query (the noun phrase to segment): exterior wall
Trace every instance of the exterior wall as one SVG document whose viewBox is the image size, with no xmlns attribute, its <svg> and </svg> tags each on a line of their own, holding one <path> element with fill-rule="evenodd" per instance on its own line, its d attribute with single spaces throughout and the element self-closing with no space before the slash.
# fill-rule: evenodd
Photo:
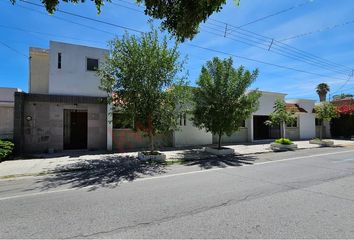
<svg viewBox="0 0 354 240">
<path fill-rule="evenodd" d="M 285 94 L 269 92 L 261 92 L 262 94 L 260 98 L 259 99 L 259 106 L 258 110 L 252 115 L 269 115 L 273 112 L 274 108 L 274 104 L 277 98 L 283 99 L 287 95 Z"/>
<path fill-rule="evenodd" d="M 109 54 L 108 50 L 83 46 L 69 44 L 57 42 L 50 42 L 49 59 L 50 70 L 49 71 L 49 94 L 54 94 L 82 96 L 89 96 L 104 97 L 108 95 L 105 92 L 99 89 L 100 81 L 95 71 L 86 71 L 86 59 L 89 58 L 99 59 L 99 64 L 103 62 L 106 55 Z M 58 53 L 61 52 L 61 69 L 57 68 L 58 60 Z"/>
<path fill-rule="evenodd" d="M 300 134 L 299 127 L 286 127 L 285 132 L 286 130 L 285 137 L 290 139 L 293 140 L 299 140 L 300 138 Z"/>
<path fill-rule="evenodd" d="M 61 96 L 32 94 L 17 94 L 15 106 L 15 144 L 17 153 L 25 153 L 55 151 L 63 151 L 64 119 L 64 109 L 83 110 L 87 111 L 88 115 L 87 146 L 88 150 L 106 150 L 106 144 L 107 108 L 105 103 L 100 103 L 94 98 L 90 98 L 88 102 L 86 97 L 65 96 L 64 98 Z"/>
<path fill-rule="evenodd" d="M 315 138 L 316 134 L 315 118 L 315 114 L 312 113 L 312 109 L 311 112 L 307 113 L 299 114 L 299 121 L 300 135 L 300 139 L 310 139 Z"/>
<path fill-rule="evenodd" d="M 14 114 L 14 107 L 12 106 L 4 106 L 0 105 L 0 139 L 12 139 L 13 137 L 13 132 Z"/>
<path fill-rule="evenodd" d="M 240 130 L 234 133 L 230 136 L 225 135 L 221 137 L 221 142 L 225 144 L 234 143 L 247 142 L 248 140 L 248 128 L 244 127 L 243 127 L 239 129 Z M 213 135 L 213 144 L 217 144 L 218 142 L 218 135 Z"/>
<path fill-rule="evenodd" d="M 248 141 L 253 142 L 254 140 L 253 118 L 254 115 L 258 115 L 269 116 L 274 110 L 274 105 L 275 101 L 279 98 L 284 100 L 286 94 L 271 92 L 267 92 L 261 91 L 262 95 L 259 99 L 259 106 L 258 110 L 254 113 L 253 113 L 251 118 L 247 121 L 246 122 L 246 128 L 247 126 L 249 130 L 248 137 Z"/>
<path fill-rule="evenodd" d="M 13 138 L 14 118 L 14 93 L 22 90 L 15 88 L 0 88 L 0 139 L 11 139 Z"/>
<path fill-rule="evenodd" d="M 48 94 L 49 82 L 49 55 L 48 50 L 44 49 L 34 48 L 30 48 L 30 57 L 29 64 L 30 68 L 29 75 L 29 92 L 31 93 L 44 94 Z"/>
<path fill-rule="evenodd" d="M 299 113 L 298 124 L 299 122 L 299 132 L 300 130 L 299 137 L 301 139 L 310 139 L 315 138 L 316 134 L 315 118 L 315 114 L 313 112 L 315 101 L 314 100 L 302 99 L 290 99 L 285 102 L 290 103 L 292 103 L 297 104 L 307 112 L 308 113 Z"/>
<path fill-rule="evenodd" d="M 186 126 L 179 126 L 178 130 L 174 131 L 173 137 L 174 141 L 174 146 L 177 147 L 186 146 L 201 145 L 205 145 L 212 144 L 212 135 L 210 132 L 206 132 L 204 129 L 200 129 L 193 125 L 193 123 L 190 119 L 189 120 L 190 116 L 187 116 Z"/>
<path fill-rule="evenodd" d="M 144 135 L 140 132 L 136 132 L 131 129 L 113 129 L 112 138 L 113 145 L 112 146 L 114 151 L 123 152 L 137 149 L 141 149 L 143 148 L 148 149 L 149 147 L 149 141 L 148 137 L 142 136 Z M 173 143 L 172 138 L 172 133 L 168 133 L 170 134 L 160 135 L 156 136 L 154 140 L 155 146 L 156 148 L 163 147 L 172 147 Z"/>
</svg>

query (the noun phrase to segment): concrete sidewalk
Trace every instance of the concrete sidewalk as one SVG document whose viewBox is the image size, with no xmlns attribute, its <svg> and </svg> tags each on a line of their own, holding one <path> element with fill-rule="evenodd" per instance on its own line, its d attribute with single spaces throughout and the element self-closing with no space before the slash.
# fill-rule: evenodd
<svg viewBox="0 0 354 240">
<path fill-rule="evenodd" d="M 122 159 L 137 158 L 137 152 L 123 153 L 90 152 L 89 151 L 79 152 L 67 151 L 67 152 L 52 154 L 46 154 L 38 155 L 38 158 L 21 160 L 11 160 L 0 163 L 0 178 L 6 178 L 37 175 L 46 174 L 50 173 L 67 165 L 86 162 L 88 161 L 119 158 Z M 197 149 L 163 151 L 167 156 L 167 161 L 189 160 L 204 159 L 214 157 L 212 154 L 205 153 L 201 148 L 195 148 Z M 248 144 L 228 145 L 228 147 L 235 149 L 235 153 L 241 155 L 247 155 L 270 152 L 272 151 L 269 147 L 269 143 L 256 143 L 252 144 Z M 298 146 L 299 149 L 319 148 L 319 145 L 309 144 L 309 141 L 294 141 Z M 354 141 L 340 140 L 334 140 L 334 147 L 354 146 Z"/>
</svg>

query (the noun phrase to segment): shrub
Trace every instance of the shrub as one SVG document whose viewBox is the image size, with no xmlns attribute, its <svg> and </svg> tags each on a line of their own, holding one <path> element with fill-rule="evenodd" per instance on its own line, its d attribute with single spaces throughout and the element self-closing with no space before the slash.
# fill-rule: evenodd
<svg viewBox="0 0 354 240">
<path fill-rule="evenodd" d="M 14 144 L 10 141 L 0 140 L 0 160 L 2 160 L 10 156 L 11 155 L 14 148 Z"/>
<path fill-rule="evenodd" d="M 279 138 L 281 139 L 277 139 L 276 138 L 275 143 L 287 145 L 293 144 L 293 143 L 290 139 L 286 138 Z"/>
</svg>

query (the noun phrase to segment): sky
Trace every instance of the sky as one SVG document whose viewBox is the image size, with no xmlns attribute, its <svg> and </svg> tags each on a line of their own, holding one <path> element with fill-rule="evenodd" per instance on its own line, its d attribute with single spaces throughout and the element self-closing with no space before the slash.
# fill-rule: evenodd
<svg viewBox="0 0 354 240">
<path fill-rule="evenodd" d="M 181 56 L 188 59 L 185 67 L 191 85 L 195 85 L 202 65 L 216 56 L 222 58 L 233 57 L 235 67 L 242 65 L 249 70 L 259 69 L 259 76 L 250 88 L 268 91 L 286 93 L 288 99 L 296 98 L 319 99 L 314 88 L 323 81 L 330 85 L 332 95 L 344 93 L 354 94 L 354 79 L 352 75 L 354 67 L 354 17 L 352 13 L 354 0 L 241 0 L 238 6 L 232 0 L 228 0 L 220 12 L 213 14 L 205 23 L 201 24 L 200 31 L 194 38 L 179 45 Z M 0 0 L 0 83 L 0 87 L 16 87 L 28 92 L 29 61 L 28 56 L 30 47 L 48 48 L 50 40 L 103 48 L 108 48 L 107 42 L 116 36 L 121 36 L 126 31 L 122 26 L 141 31 L 148 31 L 150 27 L 148 22 L 150 18 L 143 13 L 143 7 L 135 4 L 134 0 L 112 0 L 112 3 L 106 3 L 98 14 L 93 2 L 89 0 L 82 4 L 60 3 L 58 9 L 121 26 L 119 27 L 84 19 L 58 12 L 50 16 L 43 8 L 20 1 L 13 5 L 7 0 Z M 159 26 L 160 21 L 154 20 L 152 25 Z M 41 1 L 25 0 L 37 4 Z M 131 34 L 140 34 L 133 31 L 127 31 Z M 169 35 L 166 31 L 160 35 Z"/>
</svg>

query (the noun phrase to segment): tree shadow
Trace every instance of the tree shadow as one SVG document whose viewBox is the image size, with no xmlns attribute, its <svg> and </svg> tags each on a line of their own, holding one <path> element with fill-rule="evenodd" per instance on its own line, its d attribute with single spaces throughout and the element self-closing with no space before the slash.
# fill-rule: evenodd
<svg viewBox="0 0 354 240">
<path fill-rule="evenodd" d="M 184 159 L 183 164 L 186 166 L 198 166 L 203 169 L 209 169 L 215 167 L 223 168 L 231 166 L 236 167 L 236 166 L 251 165 L 257 158 L 256 156 L 248 155 L 243 155 L 235 154 L 231 155 L 221 156 L 212 155 L 203 151 L 198 151 L 198 153 L 197 154 L 195 150 L 190 150 L 192 151 L 185 151 L 183 154 L 182 159 Z M 192 157 L 190 156 L 198 156 L 196 157 Z"/>
<path fill-rule="evenodd" d="M 58 167 L 54 171 L 54 173 L 44 178 L 37 181 L 37 183 L 42 183 L 41 190 L 46 190 L 50 188 L 55 188 L 60 186 L 67 185 L 73 188 L 78 188 L 89 187 L 89 192 L 100 187 L 115 188 L 121 181 L 132 181 L 143 176 L 152 176 L 158 174 L 166 173 L 166 164 L 155 162 L 145 162 L 130 156 L 109 156 L 104 158 L 92 160 L 83 160 L 83 161 Z"/>
</svg>

